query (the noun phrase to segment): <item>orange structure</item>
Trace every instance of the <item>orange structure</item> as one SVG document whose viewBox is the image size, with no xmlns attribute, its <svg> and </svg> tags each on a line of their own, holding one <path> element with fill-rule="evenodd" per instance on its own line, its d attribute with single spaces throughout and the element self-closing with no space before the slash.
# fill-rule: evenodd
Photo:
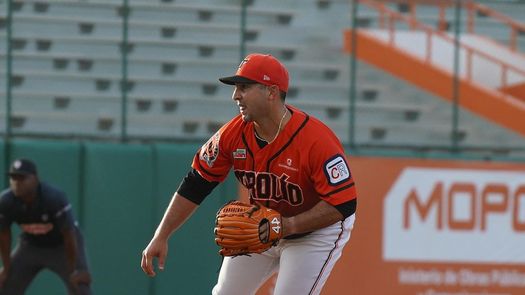
<svg viewBox="0 0 525 295">
<path fill-rule="evenodd" d="M 465 108 L 487 119 L 525 136 L 525 71 L 502 59 L 464 43 L 459 43 L 460 49 L 465 53 L 464 74 L 459 76 L 458 88 L 454 89 L 454 71 L 446 69 L 440 64 L 440 60 L 435 58 L 436 44 L 446 44 L 450 47 L 455 47 L 455 39 L 439 28 L 434 28 L 419 21 L 416 17 L 415 1 L 405 1 L 397 0 L 379 2 L 370 0 L 358 0 L 359 4 L 364 5 L 378 12 L 378 19 L 379 29 L 375 30 L 358 28 L 354 33 L 351 29 L 344 31 L 344 50 L 349 53 L 353 53 L 360 59 L 445 99 L 450 101 L 454 100 L 456 90 L 460 105 Z M 402 32 L 396 28 L 396 22 L 402 22 L 408 25 L 410 31 L 418 32 L 426 36 L 425 48 L 419 48 L 424 52 L 423 56 L 415 54 L 400 46 L 398 39 Z M 462 3 L 469 9 L 468 32 L 475 32 L 473 13 L 481 13 L 492 16 L 507 23 L 511 29 L 513 36 L 522 31 L 525 26 L 472 1 Z M 474 78 L 475 72 L 474 62 L 489 63 L 495 67 L 499 76 L 496 81 L 497 87 L 489 87 Z M 384 2 L 407 3 L 409 7 L 409 14 L 401 14 L 389 8 Z M 439 24 L 444 24 L 444 10 L 454 1 L 435 1 L 427 0 L 422 2 L 439 5 L 441 11 Z M 510 50 L 516 51 L 515 41 L 511 39 Z M 352 44 L 352 36 L 355 32 L 355 44 Z M 383 38 L 378 37 L 377 30 L 382 33 Z"/>
</svg>

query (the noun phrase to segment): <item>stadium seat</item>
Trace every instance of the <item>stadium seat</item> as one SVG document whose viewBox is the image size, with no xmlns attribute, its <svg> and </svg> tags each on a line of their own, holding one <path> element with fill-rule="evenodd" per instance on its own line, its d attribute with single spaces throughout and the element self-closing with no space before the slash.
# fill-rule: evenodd
<svg viewBox="0 0 525 295">
<path fill-rule="evenodd" d="M 214 133 L 218 127 L 239 112 L 231 99 L 232 88 L 217 81 L 220 76 L 233 74 L 240 61 L 240 8 L 237 1 L 223 0 L 134 0 L 126 10 L 120 0 L 14 1 L 13 61 L 14 69 L 12 78 L 15 132 L 43 134 L 51 132 L 65 136 L 89 136 L 107 138 L 120 135 L 122 91 L 126 91 L 129 135 L 136 138 L 189 139 L 204 139 Z M 246 42 L 245 52 L 263 52 L 272 54 L 284 61 L 290 72 L 291 82 L 286 101 L 327 122 L 344 142 L 349 142 L 349 122 L 355 122 L 355 140 L 364 144 L 425 144 L 448 145 L 451 140 L 451 125 L 453 108 L 439 99 L 362 62 L 357 62 L 355 113 L 350 115 L 350 58 L 341 52 L 342 42 L 341 32 L 350 25 L 350 1 L 328 0 L 294 1 L 271 0 L 247 1 L 247 21 L 243 37 Z M 478 144 L 489 141 L 511 144 L 522 143 L 520 137 L 484 123 L 473 115 L 460 111 L 460 132 L 454 136 L 462 144 Z M 358 27 L 374 27 L 378 25 L 376 11 L 360 6 L 357 22 Z M 427 23 L 435 27 L 438 20 L 436 7 L 423 6 L 416 12 Z M 480 19 L 479 29 L 492 35 L 509 36 L 487 19 Z M 522 11 L 511 11 L 513 6 L 497 3 L 497 7 L 516 17 L 524 15 Z M 123 16 L 128 16 L 128 42 L 122 42 Z M 6 37 L 6 17 L 0 15 L 0 40 Z M 127 80 L 123 82 L 122 53 L 127 53 Z M 0 58 L 6 58 L 6 43 L 0 41 Z M 408 9 L 402 6 L 392 6 L 405 14 Z M 0 92 L 5 89 L 5 80 L 0 78 Z M 447 11 L 446 20 L 453 20 L 452 11 Z M 523 48 L 525 36 L 518 40 Z M 6 74 L 2 67 L 0 75 Z"/>
</svg>

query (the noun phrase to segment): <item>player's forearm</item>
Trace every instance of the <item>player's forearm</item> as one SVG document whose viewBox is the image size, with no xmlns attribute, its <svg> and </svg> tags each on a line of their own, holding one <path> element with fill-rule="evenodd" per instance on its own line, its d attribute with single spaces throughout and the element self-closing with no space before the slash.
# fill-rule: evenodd
<svg viewBox="0 0 525 295">
<path fill-rule="evenodd" d="M 11 247 L 11 229 L 7 229 L 5 230 L 0 231 L 0 255 L 2 260 L 4 271 L 8 271 L 10 269 L 11 263 L 10 253 Z"/>
<path fill-rule="evenodd" d="M 323 228 L 343 219 L 343 216 L 335 207 L 324 201 L 321 201 L 311 209 L 298 215 L 286 218 L 283 218 L 283 236 L 285 237 L 290 235 L 304 233 L 314 231 Z"/>
<path fill-rule="evenodd" d="M 175 193 L 168 207 L 165 212 L 163 217 L 160 223 L 155 232 L 155 236 L 163 239 L 167 240 L 171 234 L 177 230 L 181 225 L 185 223 L 187 219 L 191 216 L 198 207 L 198 205 L 190 201 L 184 197 L 177 193 Z"/>
<path fill-rule="evenodd" d="M 76 242 L 75 233 L 73 229 L 67 229 L 63 231 L 64 245 L 65 252 L 67 265 L 69 272 L 72 273 L 76 268 L 76 257 L 77 247 Z"/>
</svg>

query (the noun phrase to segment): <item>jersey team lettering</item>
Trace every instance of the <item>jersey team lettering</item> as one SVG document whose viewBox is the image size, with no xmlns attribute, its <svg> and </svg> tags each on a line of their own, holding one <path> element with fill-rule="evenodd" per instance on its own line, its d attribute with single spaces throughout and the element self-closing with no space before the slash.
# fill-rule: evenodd
<svg viewBox="0 0 525 295">
<path fill-rule="evenodd" d="M 53 228 L 53 224 L 51 223 L 33 223 L 29 224 L 20 224 L 21 229 L 25 232 L 30 234 L 37 235 L 42 235 L 46 234 L 52 230 Z"/>
<path fill-rule="evenodd" d="M 336 185 L 349 179 L 351 175 L 345 160 L 343 156 L 337 154 L 335 157 L 329 160 L 325 164 L 325 174 L 328 180 L 331 185 Z"/>
<path fill-rule="evenodd" d="M 277 202 L 285 202 L 293 206 L 298 206 L 304 203 L 303 194 L 300 186 L 294 183 L 288 181 L 289 176 L 283 173 L 280 177 L 272 173 L 236 170 L 235 169 L 234 173 L 239 182 L 245 186 L 248 189 L 251 199 L 260 201 L 264 201 L 268 200 Z"/>
</svg>

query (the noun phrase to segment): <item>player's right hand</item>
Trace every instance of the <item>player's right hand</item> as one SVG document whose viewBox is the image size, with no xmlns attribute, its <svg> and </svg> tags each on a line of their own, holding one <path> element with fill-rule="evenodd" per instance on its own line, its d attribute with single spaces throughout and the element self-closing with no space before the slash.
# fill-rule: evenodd
<svg viewBox="0 0 525 295">
<path fill-rule="evenodd" d="M 92 279 L 90 274 L 88 271 L 84 270 L 76 270 L 70 274 L 69 278 L 70 282 L 74 285 L 84 284 L 87 285 L 91 284 Z"/>
<path fill-rule="evenodd" d="M 154 237 L 143 251 L 142 253 L 141 268 L 148 276 L 152 277 L 156 275 L 153 262 L 154 258 L 158 258 L 158 267 L 160 271 L 164 270 L 164 265 L 168 250 L 168 244 L 167 240 L 163 240 L 156 237 Z"/>
<path fill-rule="evenodd" d="M 1 267 L 0 270 L 0 289 L 2 289 L 7 278 L 8 272 L 3 268 L 5 267 Z"/>
</svg>

